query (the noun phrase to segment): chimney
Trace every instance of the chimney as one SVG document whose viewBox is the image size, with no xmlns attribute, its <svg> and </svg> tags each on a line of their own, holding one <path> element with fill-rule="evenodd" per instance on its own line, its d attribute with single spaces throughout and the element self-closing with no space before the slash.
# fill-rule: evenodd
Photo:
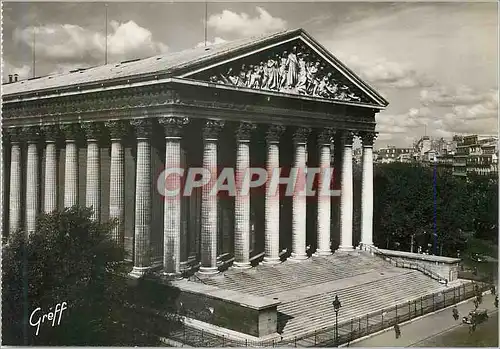
<svg viewBox="0 0 500 349">
<path fill-rule="evenodd" d="M 12 83 L 13 81 L 13 75 L 11 74 L 7 75 L 9 76 L 9 83 Z"/>
<path fill-rule="evenodd" d="M 14 74 L 14 82 L 17 82 L 18 80 L 18 74 Z"/>
</svg>

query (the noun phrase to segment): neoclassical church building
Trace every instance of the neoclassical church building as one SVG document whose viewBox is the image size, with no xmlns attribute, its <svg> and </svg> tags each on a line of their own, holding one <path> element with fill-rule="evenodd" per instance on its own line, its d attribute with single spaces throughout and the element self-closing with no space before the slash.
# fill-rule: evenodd
<svg viewBox="0 0 500 349">
<path fill-rule="evenodd" d="M 375 115 L 389 103 L 302 29 L 178 52 L 84 69 L 3 84 L 3 93 L 3 235 L 16 230 L 35 231 L 37 214 L 78 205 L 93 207 L 95 220 L 118 219 L 112 236 L 126 251 L 132 276 L 142 276 L 149 270 L 161 270 L 165 275 L 177 277 L 190 270 L 205 275 L 216 274 L 221 264 L 230 263 L 233 268 L 250 268 L 254 260 L 272 265 L 284 257 L 300 263 L 312 254 L 328 255 L 337 250 L 350 251 L 360 244 L 372 245 L 373 185 L 372 147 L 375 136 Z M 332 187 L 340 190 L 341 197 L 301 196 L 294 192 L 291 196 L 270 193 L 268 186 L 252 189 L 249 195 L 210 195 L 211 186 L 196 187 L 190 195 L 165 199 L 158 190 L 158 178 L 165 168 L 196 168 L 212 169 L 232 168 L 237 171 L 251 167 L 265 168 L 269 173 L 275 168 L 332 167 L 334 171 Z M 361 237 L 353 238 L 353 174 L 352 149 L 354 137 L 359 137 L 363 147 L 361 209 Z M 320 173 L 319 183 L 325 180 Z"/>
</svg>

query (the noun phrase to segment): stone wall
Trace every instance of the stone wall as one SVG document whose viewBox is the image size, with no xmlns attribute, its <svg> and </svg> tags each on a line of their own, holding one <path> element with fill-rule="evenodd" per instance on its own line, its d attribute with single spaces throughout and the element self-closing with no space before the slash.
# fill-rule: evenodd
<svg viewBox="0 0 500 349">
<path fill-rule="evenodd" d="M 277 332 L 277 305 L 281 302 L 261 297 L 253 296 L 233 291 L 219 289 L 215 287 L 183 280 L 183 281 L 172 282 L 172 286 L 177 288 L 180 292 L 177 301 L 177 306 L 181 315 L 215 325 L 221 327 L 258 337 L 266 336 Z"/>
<path fill-rule="evenodd" d="M 406 252 L 382 249 L 378 249 L 379 253 L 386 255 L 399 262 L 405 262 L 418 264 L 434 272 L 443 278 L 452 281 L 456 280 L 458 277 L 459 264 L 461 260 L 456 258 L 428 255 Z"/>
</svg>

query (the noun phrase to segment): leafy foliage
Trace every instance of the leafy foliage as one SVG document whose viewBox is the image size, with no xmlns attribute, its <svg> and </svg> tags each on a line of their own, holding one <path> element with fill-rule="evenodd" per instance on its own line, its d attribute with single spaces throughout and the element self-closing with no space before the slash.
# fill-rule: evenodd
<svg viewBox="0 0 500 349">
<path fill-rule="evenodd" d="M 13 345 L 158 345 L 157 341 L 135 330 L 124 328 L 124 306 L 127 302 L 128 290 L 126 279 L 121 275 L 122 250 L 109 238 L 113 223 L 100 224 L 91 220 L 92 209 L 74 207 L 60 212 L 42 215 L 38 218 L 36 231 L 28 237 L 23 230 L 10 235 L 7 243 L 3 248 L 2 258 L 3 268 L 2 320 L 3 343 Z M 46 314 L 62 302 L 66 302 L 68 309 L 62 313 L 60 325 L 52 326 L 52 321 L 46 321 L 40 325 L 39 333 L 35 336 L 36 328 L 29 325 L 30 314 L 38 307 L 42 309 L 32 321 L 35 323 L 42 314 Z"/>
<path fill-rule="evenodd" d="M 458 249 L 463 252 L 471 238 L 478 238 L 497 243 L 498 215 L 498 182 L 479 176 L 473 176 L 466 179 L 456 177 L 446 172 L 436 171 L 431 167 L 425 167 L 418 164 L 408 164 L 395 163 L 376 166 L 374 176 L 374 241 L 377 246 L 409 251 L 413 234 L 415 252 L 420 245 L 425 250 L 437 242 L 437 254 L 455 256 Z"/>
</svg>

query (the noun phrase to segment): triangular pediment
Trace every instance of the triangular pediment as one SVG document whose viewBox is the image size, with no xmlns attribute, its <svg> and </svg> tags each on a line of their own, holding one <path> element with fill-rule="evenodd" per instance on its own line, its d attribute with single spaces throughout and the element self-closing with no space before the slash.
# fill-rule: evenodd
<svg viewBox="0 0 500 349">
<path fill-rule="evenodd" d="M 186 73 L 181 77 L 238 88 L 271 92 L 290 95 L 312 97 L 342 103 L 355 103 L 383 109 L 388 103 L 372 89 L 330 53 L 304 33 L 300 32 L 299 36 L 289 39 L 254 47 L 249 51 L 236 54 L 229 52 L 225 58 L 223 54 L 217 61 L 205 67 L 199 67 L 194 71 Z"/>
</svg>

